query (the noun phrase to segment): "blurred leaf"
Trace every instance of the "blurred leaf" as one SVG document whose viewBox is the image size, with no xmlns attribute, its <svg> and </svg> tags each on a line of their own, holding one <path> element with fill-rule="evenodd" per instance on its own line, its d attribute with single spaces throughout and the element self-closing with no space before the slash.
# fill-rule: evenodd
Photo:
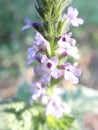
<svg viewBox="0 0 98 130">
<path fill-rule="evenodd" d="M 68 130 L 71 126 L 72 128 L 72 126 L 74 119 L 73 117 L 65 115 L 64 117 L 60 118 L 55 118 L 52 116 L 48 116 L 47 118 L 47 122 L 50 129 L 61 130 Z"/>
<path fill-rule="evenodd" d="M 29 103 L 29 102 L 31 95 L 29 91 L 30 85 L 26 83 L 23 84 L 23 85 L 19 87 L 16 97 L 21 100 L 23 100 Z"/>
</svg>

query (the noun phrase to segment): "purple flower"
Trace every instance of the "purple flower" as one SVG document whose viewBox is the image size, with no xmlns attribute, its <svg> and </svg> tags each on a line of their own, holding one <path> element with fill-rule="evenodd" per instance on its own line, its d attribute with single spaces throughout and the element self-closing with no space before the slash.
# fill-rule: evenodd
<svg viewBox="0 0 98 130">
<path fill-rule="evenodd" d="M 41 100 L 43 97 L 44 95 L 45 97 L 45 90 L 44 86 L 41 86 L 43 85 L 39 82 L 37 82 L 32 85 L 34 86 L 30 88 L 30 92 L 32 95 L 32 100 L 36 100 L 35 101 L 39 99 Z"/>
<path fill-rule="evenodd" d="M 64 114 L 70 114 L 71 110 L 69 106 L 64 102 L 62 102 L 60 97 L 56 95 L 53 96 L 53 97 L 48 100 L 48 104 L 46 108 L 46 115 L 49 116 L 47 115 L 52 115 L 57 118 L 61 118 Z"/>
<path fill-rule="evenodd" d="M 74 38 L 70 38 L 72 37 L 72 32 L 68 32 L 68 33 L 63 34 L 60 39 L 61 41 L 70 43 L 70 44 L 74 46 L 76 44 L 76 40 Z"/>
<path fill-rule="evenodd" d="M 41 56 L 47 49 L 49 46 L 48 40 L 47 42 L 42 36 L 40 36 L 42 35 L 38 33 L 35 35 L 35 39 L 32 43 L 32 47 L 28 48 L 27 56 L 28 60 L 26 63 L 27 67 L 29 65 L 36 60 L 36 61 L 40 62 Z"/>
<path fill-rule="evenodd" d="M 74 26 L 78 27 L 78 26 L 83 24 L 84 23 L 83 19 L 79 18 L 77 18 L 77 17 L 79 13 L 77 9 L 72 7 L 69 7 L 67 12 L 67 16 L 69 23 L 70 23 Z"/>
<path fill-rule="evenodd" d="M 76 64 L 71 65 L 70 63 L 66 63 L 62 66 L 61 67 L 63 70 L 64 68 L 63 76 L 64 74 L 64 78 L 74 84 L 77 84 L 79 80 L 78 80 L 77 76 L 80 76 L 81 74 L 81 73 L 80 69 L 78 69 L 76 68 Z"/>
<path fill-rule="evenodd" d="M 25 25 L 22 27 L 22 31 L 23 31 L 29 28 L 34 27 L 35 29 L 40 28 L 41 25 L 39 23 L 35 22 L 34 22 L 28 18 L 25 18 L 24 21 Z"/>
<path fill-rule="evenodd" d="M 49 48 L 49 42 L 45 39 L 44 38 L 41 34 L 37 32 L 35 36 L 35 41 L 32 42 L 32 44 L 34 44 L 38 46 L 39 48 L 46 49 L 48 46 Z"/>
<path fill-rule="evenodd" d="M 56 79 L 58 78 L 62 75 L 61 74 L 60 70 L 56 67 L 58 64 L 58 58 L 57 57 L 53 57 L 50 59 L 48 59 L 46 55 L 44 55 L 41 60 L 41 64 L 40 64 L 36 67 L 34 68 L 35 72 L 36 75 L 40 75 L 41 76 L 40 79 L 41 83 L 42 83 L 46 84 L 50 82 L 52 76 L 55 80 Z"/>
<path fill-rule="evenodd" d="M 77 47 L 75 46 L 76 42 L 76 40 L 72 38 L 71 39 L 72 34 L 71 31 L 70 33 L 62 35 L 63 36 L 59 39 L 58 43 L 59 47 L 56 51 L 56 55 L 57 54 L 64 56 L 69 55 L 75 58 L 76 59 L 78 59 L 79 58 L 78 51 Z"/>
<path fill-rule="evenodd" d="M 27 57 L 28 61 L 24 64 L 27 66 L 28 66 L 35 61 L 35 60 L 39 62 L 40 56 L 37 55 L 37 52 L 38 50 L 32 47 L 30 48 L 28 48 Z"/>
</svg>

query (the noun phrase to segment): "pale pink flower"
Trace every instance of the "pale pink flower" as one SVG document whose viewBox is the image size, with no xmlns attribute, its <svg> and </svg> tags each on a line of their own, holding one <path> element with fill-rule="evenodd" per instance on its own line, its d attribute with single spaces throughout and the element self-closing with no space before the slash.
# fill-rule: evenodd
<svg viewBox="0 0 98 130">
<path fill-rule="evenodd" d="M 58 41 L 59 48 L 55 51 L 57 55 L 58 54 L 64 56 L 69 55 L 75 58 L 76 59 L 78 59 L 79 58 L 78 49 L 75 45 L 76 44 L 76 40 L 72 38 L 71 39 L 72 33 L 71 32 L 69 33 L 67 35 L 67 33 L 61 36 L 61 37 Z"/>
<path fill-rule="evenodd" d="M 62 118 L 60 117 L 64 116 L 64 114 L 70 114 L 71 113 L 71 109 L 68 105 L 67 103 L 63 102 L 59 96 L 55 95 L 49 99 L 48 104 L 46 108 L 46 114 L 47 116 L 52 115 L 57 118 Z"/>
<path fill-rule="evenodd" d="M 82 18 L 77 18 L 77 17 L 79 13 L 77 9 L 72 7 L 69 7 L 67 12 L 67 16 L 69 23 L 73 25 L 74 26 L 78 27 L 78 26 L 83 24 L 84 22 Z"/>
<path fill-rule="evenodd" d="M 68 81 L 69 81 L 74 84 L 77 84 L 79 81 L 80 80 L 76 77 L 81 75 L 81 73 L 80 69 L 76 68 L 76 64 L 71 65 L 70 63 L 66 63 L 62 66 L 60 67 L 65 70 L 62 72 L 64 76 L 64 78 Z"/>
</svg>

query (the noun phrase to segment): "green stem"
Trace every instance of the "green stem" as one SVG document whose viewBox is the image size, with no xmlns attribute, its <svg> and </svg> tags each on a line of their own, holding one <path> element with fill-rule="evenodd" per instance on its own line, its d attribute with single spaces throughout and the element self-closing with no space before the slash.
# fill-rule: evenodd
<svg viewBox="0 0 98 130">
<path fill-rule="evenodd" d="M 47 93 L 49 96 L 53 95 L 54 91 L 54 87 L 49 87 L 47 91 Z"/>
</svg>

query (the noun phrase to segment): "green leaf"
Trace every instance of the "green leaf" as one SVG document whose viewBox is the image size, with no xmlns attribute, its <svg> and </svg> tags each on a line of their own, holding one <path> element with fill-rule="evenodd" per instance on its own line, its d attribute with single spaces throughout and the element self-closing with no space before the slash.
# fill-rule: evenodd
<svg viewBox="0 0 98 130">
<path fill-rule="evenodd" d="M 73 117 L 66 115 L 61 118 L 55 118 L 52 116 L 48 116 L 47 118 L 47 122 L 48 126 L 50 129 L 63 130 L 68 130 L 68 128 L 72 127 L 72 126 L 74 119 Z"/>
<path fill-rule="evenodd" d="M 23 101 L 29 102 L 29 100 L 31 96 L 30 91 L 29 93 L 30 85 L 26 83 L 23 84 L 23 85 L 19 87 L 16 97 L 17 98 L 20 100 L 25 100 Z"/>
</svg>

